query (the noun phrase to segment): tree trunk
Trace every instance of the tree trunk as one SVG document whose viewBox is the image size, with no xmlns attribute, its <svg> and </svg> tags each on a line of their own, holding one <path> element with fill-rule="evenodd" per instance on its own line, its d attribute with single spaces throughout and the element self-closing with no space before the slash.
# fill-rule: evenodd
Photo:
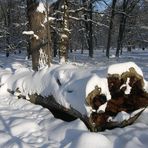
<svg viewBox="0 0 148 148">
<path fill-rule="evenodd" d="M 117 46 L 116 53 L 116 57 L 119 57 L 119 53 L 122 49 L 123 41 L 124 34 L 126 22 L 126 18 L 127 19 L 125 15 L 123 14 L 120 21 L 119 34 L 118 33 Z"/>
<path fill-rule="evenodd" d="M 12 21 L 11 16 L 12 2 L 11 0 L 8 1 L 8 6 L 6 14 L 7 14 L 7 15 L 6 19 L 7 17 L 6 21 L 7 20 L 6 22 L 7 26 L 6 24 L 7 28 L 6 39 L 6 44 L 7 48 L 6 52 L 6 56 L 7 58 L 10 52 L 11 37 L 11 27 Z"/>
<path fill-rule="evenodd" d="M 29 30 L 33 31 L 34 34 L 31 36 L 30 41 L 30 45 L 32 56 L 32 64 L 33 70 L 37 71 L 40 67 L 48 65 L 49 66 L 50 66 L 51 50 L 50 32 L 49 24 L 48 19 L 48 14 L 46 16 L 46 13 L 48 13 L 48 5 L 47 3 L 40 3 L 40 4 L 44 6 L 45 10 L 42 12 L 41 12 L 37 9 L 39 5 L 39 3 L 39 2 L 32 0 L 27 0 L 27 6 L 29 25 L 30 29 Z M 47 23 L 45 25 L 45 21 L 46 19 Z"/>
<path fill-rule="evenodd" d="M 58 52 L 57 53 L 58 49 L 58 45 L 57 47 L 58 41 L 58 36 L 55 30 L 53 33 L 53 56 L 56 57 Z"/>
<path fill-rule="evenodd" d="M 90 2 L 89 7 L 89 12 L 90 10 L 89 15 L 89 20 L 90 18 L 89 25 L 89 37 L 88 42 L 89 40 L 88 44 L 89 48 L 89 57 L 91 57 L 92 59 L 93 55 L 93 27 L 92 29 L 93 25 L 91 20 L 93 19 L 92 11 L 94 10 L 92 10 L 93 8 L 92 2 Z"/>
<path fill-rule="evenodd" d="M 93 14 L 92 16 L 93 6 L 91 1 L 88 2 L 88 4 L 86 0 L 83 0 L 83 6 L 90 11 L 89 12 L 88 14 L 85 10 L 84 14 L 85 24 L 86 35 L 88 48 L 89 53 L 89 57 L 91 57 L 92 59 L 93 55 L 93 28 L 92 30 L 93 24 L 92 25 Z"/>
<path fill-rule="evenodd" d="M 63 10 L 63 16 L 62 29 L 60 42 L 60 46 L 59 55 L 60 63 L 64 63 L 66 62 L 68 58 L 68 54 L 69 40 L 69 19 L 68 8 L 68 4 L 67 0 L 64 0 L 64 8 L 62 8 Z"/>
<path fill-rule="evenodd" d="M 118 37 L 117 42 L 116 57 L 119 57 L 119 52 L 121 51 L 122 53 L 121 49 L 122 51 L 123 40 L 125 29 L 126 21 L 127 19 L 126 12 L 127 14 L 126 10 L 127 12 L 128 2 L 130 1 L 126 0 L 123 0 L 122 10 L 122 14 L 120 15 L 122 15 L 120 19 L 120 23 Z"/>
<path fill-rule="evenodd" d="M 112 5 L 111 15 L 109 28 L 108 35 L 107 47 L 106 51 L 106 55 L 109 59 L 110 52 L 110 49 L 111 37 L 113 26 L 113 22 L 115 14 L 115 12 L 116 0 L 113 0 Z"/>
</svg>

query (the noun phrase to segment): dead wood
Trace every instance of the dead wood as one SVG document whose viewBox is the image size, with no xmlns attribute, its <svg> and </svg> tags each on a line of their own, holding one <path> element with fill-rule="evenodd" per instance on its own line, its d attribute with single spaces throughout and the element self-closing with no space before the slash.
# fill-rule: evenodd
<svg viewBox="0 0 148 148">
<path fill-rule="evenodd" d="M 29 95 L 30 100 L 27 101 L 30 101 L 32 103 L 43 106 L 44 107 L 50 110 L 52 114 L 53 114 L 55 118 L 58 118 L 68 122 L 72 121 L 76 119 L 79 119 L 85 124 L 89 131 L 94 132 L 103 131 L 106 129 L 112 129 L 118 127 L 124 127 L 133 123 L 140 115 L 144 110 L 144 109 L 128 120 L 121 122 L 122 123 L 116 122 L 108 122 L 107 120 L 109 116 L 108 114 L 104 113 L 95 113 L 93 112 L 90 117 L 86 117 L 88 116 L 82 114 L 78 111 L 72 107 L 68 108 L 66 108 L 57 102 L 55 98 L 52 96 L 44 97 L 40 95 L 34 94 L 33 95 Z M 21 95 L 22 94 L 18 95 L 20 93 L 17 93 L 17 97 L 20 98 L 26 99 L 25 96 Z M 16 91 L 11 91 L 13 90 L 8 89 L 8 92 L 14 95 L 16 94 Z M 18 89 L 17 88 L 17 92 L 20 92 Z"/>
<path fill-rule="evenodd" d="M 131 117 L 127 120 L 121 121 L 123 122 L 108 121 L 109 114 L 108 116 L 105 112 L 103 113 L 92 113 L 90 117 L 90 121 L 93 125 L 95 130 L 98 131 L 103 131 L 107 129 L 113 129 L 119 127 L 117 128 L 122 128 L 127 126 L 133 124 L 142 113 L 146 108 L 143 109 L 133 116 Z"/>
<path fill-rule="evenodd" d="M 91 122 L 90 124 L 89 118 L 85 115 L 82 114 L 78 111 L 72 107 L 68 108 L 65 107 L 57 102 L 55 98 L 51 95 L 52 96 L 44 97 L 43 96 L 36 94 L 32 94 L 34 95 L 29 95 L 30 100 L 27 100 L 34 104 L 40 105 L 44 107 L 45 108 L 49 109 L 56 119 L 57 118 L 58 118 L 68 122 L 78 119 L 79 119 L 85 124 L 89 131 L 90 130 L 92 132 L 96 131 L 94 126 L 92 126 Z M 15 95 L 18 90 L 18 89 L 15 91 L 8 89 L 7 91 L 13 95 Z M 17 94 L 18 99 L 21 98 L 26 99 L 26 97 L 20 94 Z"/>
<path fill-rule="evenodd" d="M 101 87 L 95 86 L 94 90 L 87 95 L 86 100 L 87 105 L 91 106 L 91 108 L 97 111 L 91 113 L 90 118 L 86 115 L 84 115 L 72 107 L 68 108 L 65 107 L 57 102 L 53 95 L 46 97 L 36 94 L 29 95 L 30 100 L 28 100 L 32 103 L 43 106 L 51 111 L 55 118 L 58 118 L 68 122 L 72 121 L 76 119 L 80 119 L 86 126 L 91 132 L 103 131 L 106 129 L 112 129 L 118 127 L 122 128 L 123 127 L 130 125 L 135 122 L 136 119 L 138 118 L 148 105 L 148 93 L 144 91 L 143 85 L 144 87 L 144 82 L 143 77 L 136 73 L 134 69 L 132 67 L 129 71 L 124 73 L 120 76 L 116 74 L 110 75 L 108 77 L 108 82 L 109 90 L 111 94 L 111 98 L 108 102 L 105 94 L 102 94 Z M 115 117 L 119 112 L 124 111 L 128 113 L 130 113 L 138 109 L 144 107 L 146 107 L 145 108 L 135 115 L 127 120 L 125 120 L 121 122 L 116 122 L 108 121 L 109 116 Z M 26 99 L 26 97 L 22 95 L 21 91 L 19 89 L 13 90 L 8 89 L 8 92 L 20 98 Z M 105 111 L 106 112 L 101 112 L 97 113 L 98 108 L 103 104 L 106 103 L 107 101 L 107 105 Z M 131 90 L 129 94 L 125 94 L 125 91 L 127 86 L 127 82 L 128 80 L 128 84 L 131 88 Z M 62 84 L 58 82 L 59 86 Z"/>
<path fill-rule="evenodd" d="M 106 102 L 107 100 L 105 95 L 101 93 L 101 88 L 97 86 L 95 86 L 94 90 L 88 94 L 87 98 L 86 96 L 86 101 L 87 105 L 93 107 L 91 108 L 97 110 L 100 106 Z"/>
</svg>

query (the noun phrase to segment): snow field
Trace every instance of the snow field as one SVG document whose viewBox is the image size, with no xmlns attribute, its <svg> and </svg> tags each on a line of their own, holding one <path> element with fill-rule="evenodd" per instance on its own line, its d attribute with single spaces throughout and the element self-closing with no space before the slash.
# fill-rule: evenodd
<svg viewBox="0 0 148 148">
<path fill-rule="evenodd" d="M 89 92 L 91 92 L 96 84 L 102 88 L 102 92 L 106 94 L 108 99 L 110 99 L 105 78 L 107 74 L 107 70 L 108 66 L 117 62 L 115 59 L 111 59 L 110 64 L 107 61 L 100 58 L 92 59 L 88 60 L 88 63 L 83 63 L 85 56 L 81 57 L 79 62 L 70 62 L 66 65 L 57 65 L 53 64 L 51 68 L 45 67 L 35 74 L 28 65 L 29 61 L 26 61 L 24 55 L 12 55 L 7 59 L 0 53 L 0 62 L 2 66 L 0 69 L 0 137 L 0 147 L 5 148 L 12 148 L 16 147 L 29 148 L 35 147 L 48 148 L 85 148 L 83 147 L 92 148 L 132 148 L 130 147 L 139 148 L 147 148 L 148 142 L 148 110 L 147 108 L 133 125 L 123 128 L 118 128 L 97 133 L 90 133 L 85 126 L 79 119 L 69 123 L 58 119 L 55 119 L 49 110 L 45 109 L 40 106 L 32 104 L 29 101 L 21 99 L 18 100 L 15 96 L 10 95 L 7 91 L 8 88 L 14 90 L 15 90 L 19 87 L 21 92 L 25 95 L 34 93 L 35 92 L 40 93 L 45 96 L 52 94 L 56 97 L 58 102 L 67 107 L 70 105 L 82 113 L 87 113 L 87 108 L 85 105 L 85 98 Z M 131 53 L 130 57 L 130 61 L 136 61 L 142 70 L 145 78 L 145 87 L 148 91 L 147 60 L 143 55 L 147 55 L 147 50 L 145 54 L 139 52 L 137 57 L 135 53 Z M 121 121 L 129 118 L 129 113 L 121 112 L 112 120 L 117 121 Z M 121 63 L 127 61 L 126 56 L 119 59 Z M 138 57 L 142 61 L 137 61 Z M 57 82 L 58 79 L 61 85 Z"/>
</svg>

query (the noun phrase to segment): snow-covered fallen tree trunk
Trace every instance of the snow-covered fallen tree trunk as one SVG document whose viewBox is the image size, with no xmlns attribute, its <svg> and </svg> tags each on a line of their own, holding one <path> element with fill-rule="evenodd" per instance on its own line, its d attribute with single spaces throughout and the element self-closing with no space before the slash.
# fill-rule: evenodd
<svg viewBox="0 0 148 148">
<path fill-rule="evenodd" d="M 115 65 L 109 68 L 108 73 L 107 79 L 98 78 L 97 74 L 93 77 L 93 81 L 87 79 L 87 84 L 90 88 L 90 82 L 96 87 L 92 87 L 90 93 L 87 93 L 86 98 L 76 98 L 74 94 L 82 93 L 82 90 L 73 88 L 69 85 L 71 81 L 73 74 L 70 69 L 65 70 L 65 66 L 62 70 L 57 67 L 52 69 L 44 69 L 38 72 L 32 72 L 25 69 L 21 72 L 19 71 L 17 72 L 9 78 L 7 84 L 2 86 L 9 88 L 7 90 L 12 94 L 20 98 L 26 99 L 35 104 L 41 105 L 49 109 L 55 117 L 66 121 L 70 121 L 74 120 L 78 118 L 83 122 L 90 131 L 102 131 L 106 129 L 111 129 L 117 127 L 124 127 L 133 123 L 139 116 L 144 110 L 140 111 L 137 114 L 133 115 L 131 113 L 141 108 L 146 108 L 148 105 L 148 92 L 145 90 L 147 82 L 145 82 L 142 72 L 137 70 L 136 66 L 132 63 L 130 66 L 123 71 L 119 73 L 114 70 L 119 65 Z M 123 118 L 121 121 L 115 120 L 124 114 L 129 118 Z M 83 107 L 90 108 L 85 114 L 83 111 Z M 13 79 L 15 80 L 9 85 L 8 82 Z M 72 82 L 74 83 L 77 79 L 74 79 Z M 82 108 L 78 108 L 79 104 Z M 74 68 L 73 70 L 78 70 Z M 12 88 L 12 83 L 14 84 Z M 68 86 L 66 89 L 66 84 Z M 78 99 L 83 99 L 81 101 Z M 20 77 L 20 80 L 17 78 Z M 75 105 L 72 104 L 75 103 Z"/>
<path fill-rule="evenodd" d="M 40 105 L 50 110 L 51 112 L 54 116 L 56 118 L 63 119 L 61 120 L 67 121 L 69 122 L 79 118 L 82 122 L 83 121 L 87 128 L 91 131 L 95 131 L 94 127 L 91 124 L 88 117 L 87 116 L 80 113 L 80 112 L 73 108 L 72 107 L 68 108 L 64 107 L 63 105 L 59 104 L 53 96 L 44 97 L 40 95 L 36 94 L 32 94 L 34 95 L 29 95 L 29 100 L 30 102 L 35 104 Z M 21 92 L 17 90 L 16 92 L 14 91 L 8 89 L 7 91 L 13 95 L 15 95 L 15 93 L 17 93 L 17 95 L 18 99 L 23 98 L 21 99 L 26 99 L 26 97 L 22 95 L 21 96 Z"/>
<path fill-rule="evenodd" d="M 29 95 L 30 99 L 29 101 L 32 103 L 43 106 L 44 107 L 50 110 L 52 114 L 53 114 L 55 118 L 59 118 L 65 121 L 69 121 L 68 122 L 75 120 L 75 119 L 79 119 L 85 124 L 89 131 L 94 132 L 103 131 L 106 129 L 112 129 L 118 127 L 122 128 L 126 126 L 130 125 L 135 122 L 135 121 L 141 114 L 145 109 L 145 108 L 140 111 L 136 114 L 127 120 L 125 120 L 119 123 L 120 122 L 107 122 L 103 119 L 106 117 L 110 117 L 106 115 L 100 116 L 102 114 L 97 114 L 92 117 L 87 117 L 87 116 L 82 114 L 78 111 L 75 109 L 71 107 L 70 108 L 66 108 L 57 102 L 53 96 L 44 97 L 40 95 L 35 94 L 33 95 Z M 17 96 L 19 100 L 21 98 L 26 99 L 24 95 L 23 97 L 21 94 Z M 16 92 L 9 90 L 7 91 L 12 94 L 13 94 Z M 99 120 L 100 120 L 101 118 L 101 122 L 96 121 Z M 93 124 L 96 123 L 98 122 L 98 124 Z M 100 124 L 101 123 L 103 124 Z"/>
</svg>

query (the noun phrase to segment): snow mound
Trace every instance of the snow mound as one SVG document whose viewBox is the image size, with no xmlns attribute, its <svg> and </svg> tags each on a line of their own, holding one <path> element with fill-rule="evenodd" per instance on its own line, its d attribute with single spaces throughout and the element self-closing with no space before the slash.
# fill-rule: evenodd
<svg viewBox="0 0 148 148">
<path fill-rule="evenodd" d="M 11 75 L 12 74 L 11 70 L 0 70 L 0 85 L 3 85 Z"/>
<path fill-rule="evenodd" d="M 95 86 L 97 86 L 101 88 L 101 94 L 105 94 L 108 100 L 111 99 L 110 93 L 108 88 L 107 79 L 105 78 L 101 78 L 95 74 L 88 80 L 88 81 L 86 85 L 86 96 L 84 97 L 87 97 L 89 93 L 93 91 L 95 88 Z"/>
<path fill-rule="evenodd" d="M 130 68 L 133 67 L 139 75 L 143 76 L 143 73 L 141 69 L 133 62 L 126 62 L 124 63 L 115 64 L 110 66 L 109 66 L 108 70 L 108 74 L 119 74 L 120 75 L 125 72 L 129 71 Z"/>
<path fill-rule="evenodd" d="M 16 120 L 15 120 L 10 124 L 11 128 L 11 133 L 16 136 L 22 135 L 23 134 L 27 134 L 25 133 L 29 134 L 33 132 L 40 131 L 40 129 L 38 125 L 34 122 L 30 120 L 25 119 L 27 120 L 22 119 L 18 119 Z"/>
<path fill-rule="evenodd" d="M 66 147 L 69 148 L 83 148 L 81 147 L 88 148 L 111 148 L 112 146 L 112 144 L 108 138 L 103 135 L 99 134 L 86 132 L 87 133 L 84 133 L 77 137 L 71 144 Z"/>
</svg>

